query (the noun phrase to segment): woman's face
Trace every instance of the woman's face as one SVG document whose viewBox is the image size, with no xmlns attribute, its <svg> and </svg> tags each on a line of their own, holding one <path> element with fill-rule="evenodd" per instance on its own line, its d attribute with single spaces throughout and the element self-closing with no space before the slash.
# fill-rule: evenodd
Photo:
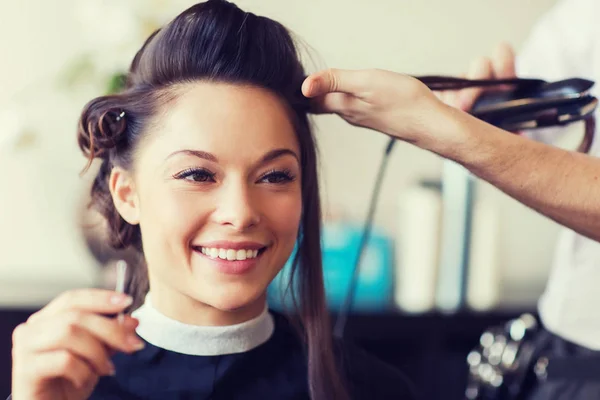
<svg viewBox="0 0 600 400">
<path fill-rule="evenodd" d="M 284 105 L 274 94 L 260 88 L 203 82 L 188 84 L 174 102 L 169 103 L 157 117 L 146 138 L 139 145 L 132 172 L 116 171 L 111 179 L 115 201 L 127 221 L 140 224 L 144 253 L 148 266 L 153 304 L 170 316 L 193 323 L 219 324 L 247 319 L 260 313 L 264 307 L 267 286 L 284 265 L 293 250 L 297 238 L 302 208 L 300 151 L 294 129 Z M 206 313 L 191 312 L 201 310 L 210 311 Z"/>
</svg>

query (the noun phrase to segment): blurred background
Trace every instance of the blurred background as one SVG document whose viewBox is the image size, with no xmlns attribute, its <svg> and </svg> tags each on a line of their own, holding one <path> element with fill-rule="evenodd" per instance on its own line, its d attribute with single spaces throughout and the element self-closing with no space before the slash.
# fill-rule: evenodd
<svg viewBox="0 0 600 400">
<path fill-rule="evenodd" d="M 75 142 L 75 128 L 81 108 L 91 98 L 112 90 L 146 36 L 195 1 L 175 0 L 22 0 L 18 2 L 1 1 L 0 10 L 0 242 L 0 398 L 10 390 L 10 331 L 22 320 L 65 289 L 111 284 L 110 268 L 117 256 L 103 244 L 101 224 L 85 209 L 93 170 L 82 176 L 78 175 L 86 163 Z M 466 352 L 475 345 L 482 330 L 490 324 L 501 322 L 522 312 L 533 312 L 550 267 L 558 226 L 428 152 L 398 142 L 390 158 L 374 220 L 374 233 L 364 260 L 349 332 L 367 347 L 407 371 L 431 398 L 439 398 L 436 393 L 459 396 L 464 378 Z M 382 68 L 415 75 L 457 75 L 465 72 L 473 58 L 489 54 L 499 41 L 508 41 L 518 50 L 536 21 L 556 0 L 374 0 L 240 0 L 235 3 L 247 10 L 274 18 L 290 28 L 304 44 L 308 72 L 323 68 Z M 388 138 L 350 126 L 335 116 L 314 117 L 320 151 L 322 190 L 326 217 L 324 251 L 328 294 L 333 312 L 344 296 L 378 168 Z M 440 227 L 449 202 L 474 218 L 468 227 L 457 225 L 453 244 L 458 252 L 467 244 L 469 258 L 444 260 L 443 246 L 450 246 Z M 451 199 L 439 189 L 451 180 L 471 183 L 472 202 L 466 202 L 460 189 Z M 580 136 L 581 126 L 573 126 L 565 137 L 565 146 Z"/>
</svg>

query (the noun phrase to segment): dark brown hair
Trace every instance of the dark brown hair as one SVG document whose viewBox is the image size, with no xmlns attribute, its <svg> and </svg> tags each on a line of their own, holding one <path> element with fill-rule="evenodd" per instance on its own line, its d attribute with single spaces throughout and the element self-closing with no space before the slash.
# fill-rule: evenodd
<svg viewBox="0 0 600 400">
<path fill-rule="evenodd" d="M 290 284 L 291 288 L 298 287 L 297 306 L 293 313 L 298 319 L 301 335 L 307 353 L 309 389 L 313 400 L 344 399 L 348 397 L 336 368 L 329 317 L 327 310 L 322 271 L 321 240 L 321 213 L 318 187 L 316 146 L 309 123 L 307 101 L 299 91 L 305 75 L 295 44 L 288 30 L 278 22 L 243 11 L 233 4 L 223 0 L 212 0 L 192 6 L 171 22 L 150 36 L 134 58 L 126 79 L 126 87 L 119 93 L 94 99 L 85 106 L 80 119 L 78 133 L 79 145 L 91 164 L 94 157 L 102 160 L 91 190 L 92 204 L 108 220 L 110 244 L 119 250 L 132 246 L 143 256 L 140 227 L 128 224 L 115 209 L 108 186 L 108 180 L 113 166 L 131 168 L 133 152 L 155 114 L 177 95 L 174 86 L 200 80 L 257 86 L 274 92 L 290 109 L 301 151 L 303 210 L 292 277 L 298 284 Z M 142 262 L 134 271 L 130 286 L 139 305 L 148 289 L 147 269 Z"/>
</svg>

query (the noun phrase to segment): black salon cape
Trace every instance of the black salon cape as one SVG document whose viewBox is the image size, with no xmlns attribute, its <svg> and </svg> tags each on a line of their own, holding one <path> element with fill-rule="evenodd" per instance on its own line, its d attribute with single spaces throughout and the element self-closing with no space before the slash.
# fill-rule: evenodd
<svg viewBox="0 0 600 400">
<path fill-rule="evenodd" d="M 147 399 L 152 400 L 222 400 L 227 399 L 246 400 L 273 399 L 292 400 L 309 399 L 308 393 L 306 360 L 300 342 L 285 317 L 273 312 L 275 324 L 274 334 L 267 342 L 245 353 L 219 356 L 191 356 L 162 349 L 147 343 L 145 348 L 133 354 L 118 353 L 113 358 L 117 374 L 113 377 L 102 377 L 90 399 L 99 400 Z M 411 385 L 400 372 L 353 346 L 342 345 L 338 347 L 339 362 L 346 374 L 347 385 L 352 399 L 360 400 L 364 399 L 373 400 L 383 399 L 406 400 L 416 399 Z"/>
</svg>

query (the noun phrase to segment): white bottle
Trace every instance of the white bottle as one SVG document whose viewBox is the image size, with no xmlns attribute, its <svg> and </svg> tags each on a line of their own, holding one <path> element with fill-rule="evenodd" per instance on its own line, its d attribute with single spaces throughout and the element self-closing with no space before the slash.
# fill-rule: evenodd
<svg viewBox="0 0 600 400">
<path fill-rule="evenodd" d="M 442 208 L 439 182 L 422 181 L 403 192 L 399 200 L 398 208 L 399 212 L 399 220 L 397 232 L 395 280 L 395 302 L 397 307 L 408 313 L 422 313 L 432 310 L 435 306 L 435 301 L 440 232 L 441 212 Z"/>
<path fill-rule="evenodd" d="M 498 306 L 501 285 L 498 258 L 499 221 L 498 212 L 493 203 L 482 199 L 475 202 L 473 213 L 473 220 L 471 234 L 471 243 L 468 272 L 466 301 L 469 308 L 478 311 L 488 311 Z"/>
</svg>

